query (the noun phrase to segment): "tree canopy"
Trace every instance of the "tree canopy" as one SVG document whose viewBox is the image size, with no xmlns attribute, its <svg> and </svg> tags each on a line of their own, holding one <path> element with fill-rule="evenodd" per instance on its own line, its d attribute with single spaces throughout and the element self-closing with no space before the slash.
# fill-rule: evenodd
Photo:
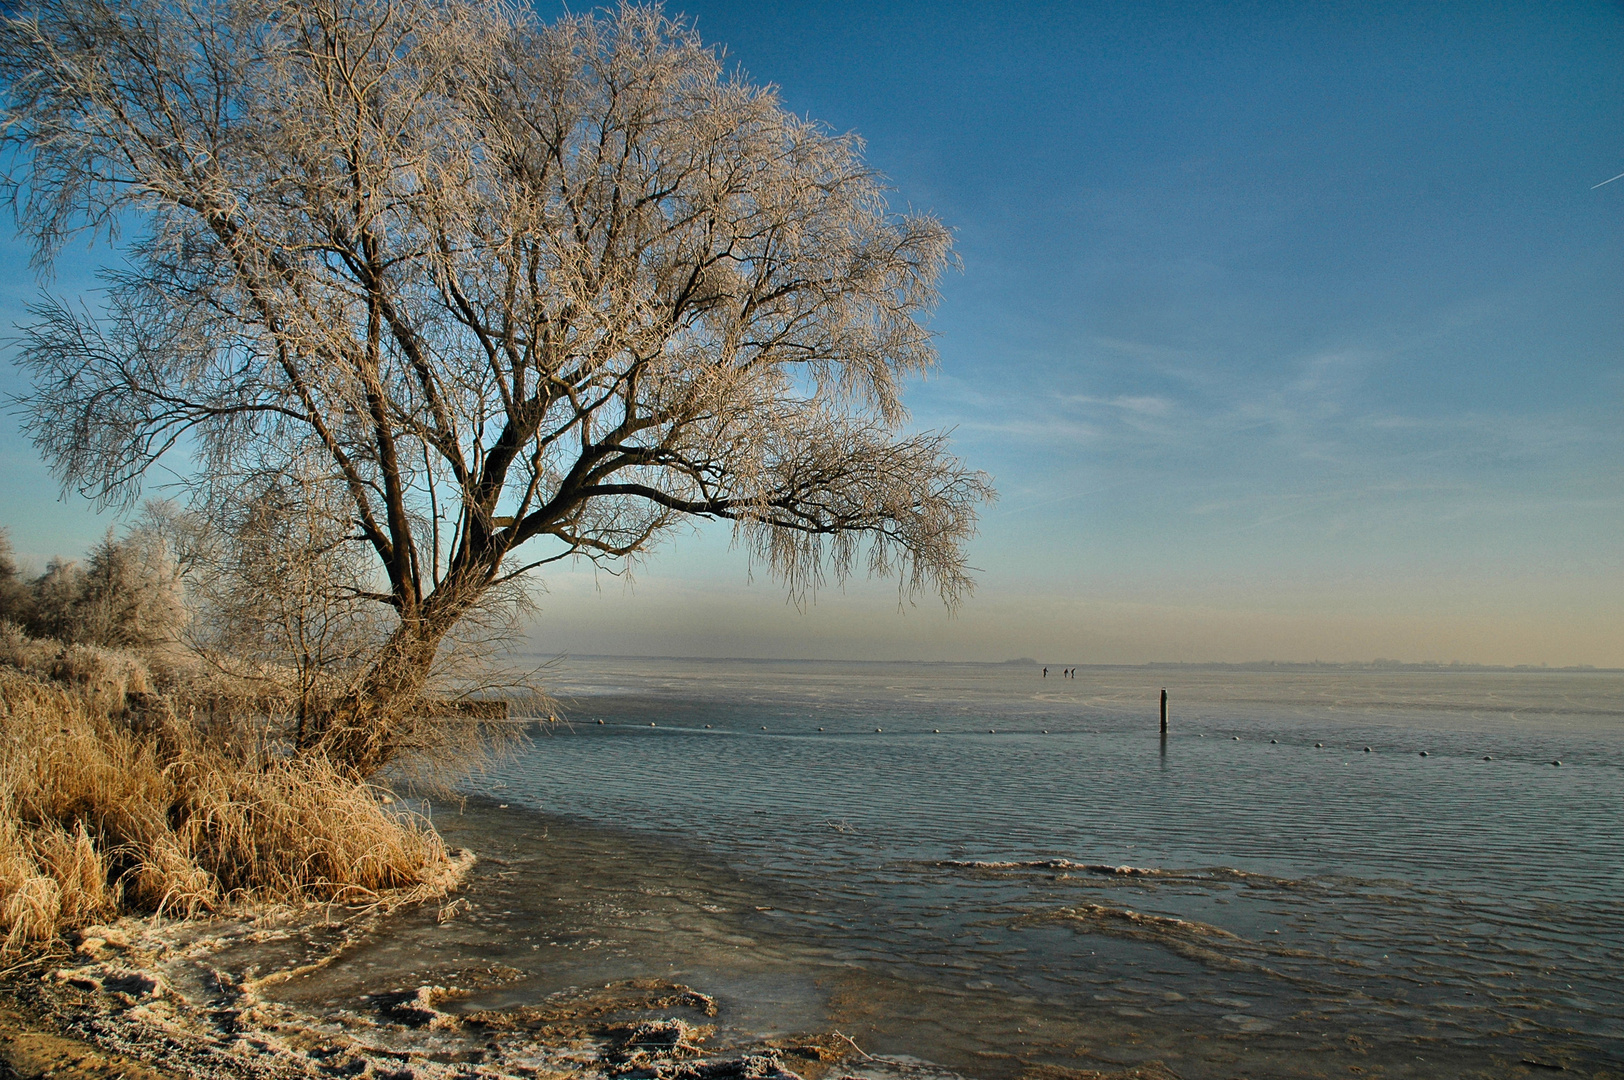
<svg viewBox="0 0 1624 1080">
<path fill-rule="evenodd" d="M 894 215 L 859 140 L 790 114 L 772 92 L 731 73 L 686 25 L 639 5 L 545 24 L 514 6 L 453 0 L 40 0 L 0 25 L 5 137 L 17 163 L 4 188 L 43 271 L 67 238 L 87 230 L 119 242 L 123 261 L 107 272 L 104 311 L 49 298 L 36 307 L 19 352 L 35 386 L 25 401 L 28 430 L 65 485 L 108 503 L 130 503 L 156 460 L 183 451 L 193 506 L 224 521 L 296 480 L 312 506 L 336 507 L 342 536 L 370 553 L 376 572 L 354 587 L 392 612 L 397 625 L 373 665 L 363 696 L 384 703 L 411 697 L 446 633 L 495 586 L 543 563 L 580 556 L 612 564 L 647 550 L 685 516 L 718 518 L 796 594 L 863 568 L 954 604 L 970 589 L 964 550 L 990 485 L 949 454 L 944 433 L 909 430 L 900 383 L 936 362 L 924 318 L 952 253 L 948 230 L 927 214 Z M 333 732 L 363 724 L 359 698 L 349 718 L 317 732 L 339 756 L 365 757 Z"/>
</svg>

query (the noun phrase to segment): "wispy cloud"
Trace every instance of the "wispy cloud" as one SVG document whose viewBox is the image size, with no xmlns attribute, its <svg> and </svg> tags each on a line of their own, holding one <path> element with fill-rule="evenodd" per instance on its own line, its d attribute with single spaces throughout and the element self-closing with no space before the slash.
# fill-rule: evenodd
<svg viewBox="0 0 1624 1080">
<path fill-rule="evenodd" d="M 1113 397 L 1104 397 L 1082 394 L 1062 394 L 1055 400 L 1063 405 L 1082 409 L 1100 407 L 1143 416 L 1166 416 L 1173 410 L 1173 402 L 1168 398 L 1157 395 L 1120 395 Z"/>
</svg>

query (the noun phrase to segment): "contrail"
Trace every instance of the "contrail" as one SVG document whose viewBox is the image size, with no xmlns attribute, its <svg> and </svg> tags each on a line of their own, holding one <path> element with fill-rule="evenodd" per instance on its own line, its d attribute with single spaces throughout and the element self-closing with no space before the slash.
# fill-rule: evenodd
<svg viewBox="0 0 1624 1080">
<path fill-rule="evenodd" d="M 1622 178 L 1624 178 L 1624 172 L 1618 175 L 1593 186 L 1590 190 L 1594 190 L 1600 187 Z"/>
</svg>

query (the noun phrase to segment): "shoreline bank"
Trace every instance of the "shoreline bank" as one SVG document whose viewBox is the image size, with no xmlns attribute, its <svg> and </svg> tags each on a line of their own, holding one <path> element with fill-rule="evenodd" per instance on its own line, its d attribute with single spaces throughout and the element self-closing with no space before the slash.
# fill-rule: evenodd
<svg viewBox="0 0 1624 1080">
<path fill-rule="evenodd" d="M 216 918 L 167 922 L 130 918 L 76 932 L 73 949 L 44 950 L 16 965 L 0 987 L 0 1060 L 12 1076 L 65 1078 L 224 1077 L 253 1080 L 301 1076 L 377 1077 L 381 1080 L 503 1080 L 571 1075 L 692 1077 L 708 1079 L 791 1080 L 783 1059 L 802 1061 L 798 1076 L 818 1080 L 849 1053 L 833 1036 L 738 1048 L 725 1060 L 707 1059 L 703 1045 L 717 1008 L 708 996 L 679 983 L 632 978 L 547 998 L 525 1006 L 457 1013 L 442 1008 L 515 973 L 490 967 L 441 972 L 441 982 L 423 982 L 412 991 L 370 995 L 371 1016 L 354 1012 L 322 1015 L 275 999 L 268 990 L 315 974 L 376 934 L 382 921 L 374 913 L 305 908 L 266 913 L 259 918 Z M 255 960 L 281 964 L 265 971 Z"/>
<path fill-rule="evenodd" d="M 375 1077 L 381 1080 L 560 1080 L 565 1076 L 670 1080 L 945 1080 L 982 1073 L 877 1051 L 861 1022 L 882 1004 L 867 984 L 843 984 L 851 968 L 843 962 L 791 953 L 761 931 L 769 917 L 741 901 L 775 898 L 736 891 L 708 870 L 686 879 L 675 868 L 695 862 L 685 851 L 667 860 L 625 838 L 591 837 L 607 847 L 584 848 L 565 822 L 478 805 L 462 816 L 438 811 L 454 841 L 537 829 L 556 846 L 541 855 L 555 872 L 592 864 L 591 905 L 629 903 L 624 919 L 637 925 L 616 942 L 568 938 L 580 922 L 568 911 L 521 912 L 555 932 L 527 972 L 485 954 L 487 947 L 526 948 L 512 924 L 488 921 L 513 911 L 514 898 L 561 891 L 555 877 L 535 876 L 520 863 L 534 837 L 519 836 L 507 850 L 489 843 L 467 888 L 443 902 L 385 913 L 312 906 L 242 918 L 155 923 L 131 918 L 78 932 L 68 948 L 41 954 L 1 986 L 0 1057 L 17 1076 L 78 1080 L 145 1080 L 149 1076 L 281 1080 L 286 1077 Z M 1001 1052 L 988 1075 L 1044 1080 L 1166 1080 L 1179 1075 L 1154 1061 L 1127 1062 L 1109 1069 L 1069 1068 Z M 720 941 L 735 967 L 705 969 L 659 945 L 677 938 Z M 581 968 L 580 953 L 602 954 Z"/>
</svg>

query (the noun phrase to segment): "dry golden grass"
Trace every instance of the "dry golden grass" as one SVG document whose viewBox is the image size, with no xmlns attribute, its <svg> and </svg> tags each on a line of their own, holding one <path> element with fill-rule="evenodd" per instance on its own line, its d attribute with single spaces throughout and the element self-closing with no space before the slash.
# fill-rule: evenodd
<svg viewBox="0 0 1624 1080">
<path fill-rule="evenodd" d="M 0 665 L 0 948 L 11 950 L 123 912 L 195 916 L 277 901 L 396 902 L 440 895 L 455 883 L 455 865 L 426 819 L 396 811 L 381 790 L 349 779 L 323 760 L 278 757 L 255 738 L 224 738 L 178 717 L 164 699 L 150 692 L 141 672 L 115 654 L 67 656 L 56 680 Z"/>
</svg>

